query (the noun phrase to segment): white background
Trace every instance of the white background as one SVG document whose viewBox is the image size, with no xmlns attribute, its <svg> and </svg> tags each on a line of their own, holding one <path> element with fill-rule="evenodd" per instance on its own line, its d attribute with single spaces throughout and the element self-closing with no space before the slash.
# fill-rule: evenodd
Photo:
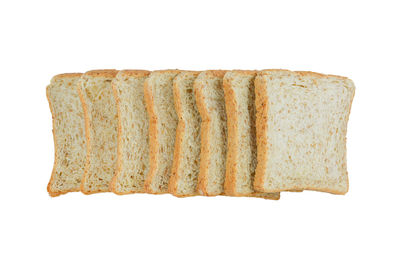
<svg viewBox="0 0 400 267">
<path fill-rule="evenodd" d="M 399 29 L 400 21 L 398 1 L 237 1 L 0 1 L 1 126 L 0 137 L 1 169 L 0 218 L 0 266 L 292 266 L 400 266 L 399 172 L 400 146 L 400 77 L 399 72 L 400 52 Z M 350 191 L 345 197 L 318 192 L 282 193 L 279 201 L 245 198 L 213 197 L 175 198 L 169 195 L 158 196 L 141 194 L 122 196 L 106 193 L 88 196 L 76 192 L 51 199 L 46 191 L 53 163 L 53 145 L 51 117 L 44 90 L 53 75 L 65 72 L 80 72 L 100 68 L 135 68 L 152 70 L 170 68 L 198 70 L 207 69 L 247 69 L 286 68 L 294 70 L 307 70 L 347 76 L 353 79 L 357 87 L 348 128 L 348 164 Z"/>
</svg>

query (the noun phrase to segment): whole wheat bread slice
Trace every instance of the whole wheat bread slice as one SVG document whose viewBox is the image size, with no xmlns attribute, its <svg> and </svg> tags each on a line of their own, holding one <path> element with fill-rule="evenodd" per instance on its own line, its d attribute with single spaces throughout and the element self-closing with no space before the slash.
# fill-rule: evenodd
<svg viewBox="0 0 400 267">
<path fill-rule="evenodd" d="M 50 180 L 47 187 L 49 194 L 53 197 L 70 192 L 74 192 L 79 191 L 82 177 L 84 172 L 84 165 L 86 157 L 85 128 L 84 114 L 76 87 L 78 81 L 82 74 L 80 73 L 68 73 L 54 76 L 46 90 L 47 97 L 52 115 L 53 131 L 55 155 L 53 169 Z"/>
<path fill-rule="evenodd" d="M 224 77 L 223 84 L 227 117 L 228 138 L 225 186 L 225 194 L 233 196 L 245 196 L 262 197 L 270 199 L 279 199 L 279 193 L 259 193 L 254 191 L 253 184 L 257 160 L 256 127 L 255 116 L 256 118 L 255 102 L 254 81 L 257 71 L 234 70 L 226 73 Z"/>
<path fill-rule="evenodd" d="M 200 72 L 186 71 L 176 76 L 174 80 L 174 100 L 176 112 L 178 116 L 178 123 L 176 135 L 173 166 L 169 186 L 169 192 L 174 195 L 180 197 L 197 195 L 197 183 L 200 161 L 200 130 L 201 118 L 196 105 L 193 84 L 199 73 Z"/>
<path fill-rule="evenodd" d="M 175 77 L 181 71 L 175 70 L 153 71 L 145 81 L 144 90 L 145 99 L 149 117 L 149 138 L 150 160 L 150 167 L 145 182 L 145 192 L 154 194 L 167 193 L 173 160 L 174 146 L 178 118 L 174 107 L 173 90 L 173 81 Z"/>
<path fill-rule="evenodd" d="M 94 70 L 85 73 L 81 78 L 78 85 L 78 91 L 84 111 L 85 117 L 85 128 L 87 148 L 87 156 L 85 166 L 85 170 L 81 185 L 81 191 L 86 194 L 110 191 L 109 187 L 111 180 L 115 174 L 116 169 L 117 149 L 117 125 L 118 123 L 116 102 L 113 95 L 112 88 L 112 79 L 117 75 L 118 71 L 114 70 Z"/>
<path fill-rule="evenodd" d="M 111 191 L 117 194 L 126 194 L 140 192 L 144 192 L 144 181 L 148 171 L 149 163 L 149 152 L 148 145 L 149 141 L 148 134 L 148 116 L 144 99 L 144 82 L 151 72 L 143 70 L 121 70 L 112 83 L 113 93 L 117 104 L 118 120 L 118 139 L 117 168 L 116 173 L 111 182 Z"/>
<path fill-rule="evenodd" d="M 225 169 L 227 144 L 227 130 L 226 115 L 223 86 L 223 77 L 227 71 L 219 70 L 209 70 L 200 73 L 194 83 L 196 102 L 202 120 L 201 127 L 201 140 L 200 169 L 198 179 L 198 192 L 203 195 L 212 196 L 223 194 L 224 192 Z"/>
<path fill-rule="evenodd" d="M 293 72 L 285 70 L 265 70 L 258 74 L 255 81 L 256 97 L 256 120 L 258 159 L 254 188 L 263 192 L 275 192 L 287 190 L 311 190 L 322 191 L 337 194 L 345 194 L 348 190 L 348 179 L 346 157 L 346 140 L 347 124 L 355 88 L 351 80 L 343 77 L 307 72 Z"/>
</svg>

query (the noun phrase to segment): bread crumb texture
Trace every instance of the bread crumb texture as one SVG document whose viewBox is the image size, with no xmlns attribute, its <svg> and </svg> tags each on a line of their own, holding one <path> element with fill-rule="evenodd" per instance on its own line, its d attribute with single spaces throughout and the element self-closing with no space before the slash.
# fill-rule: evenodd
<svg viewBox="0 0 400 267">
<path fill-rule="evenodd" d="M 116 102 L 113 95 L 112 88 L 112 80 L 119 71 L 113 70 L 96 70 L 85 73 L 80 80 L 78 89 L 79 89 L 81 99 L 85 112 L 87 143 L 87 149 L 88 153 L 85 168 L 85 174 L 82 180 L 81 188 L 82 192 L 87 194 L 110 191 L 109 185 L 116 171 L 117 147 L 117 121 L 118 123 Z"/>
<path fill-rule="evenodd" d="M 224 97 L 223 84 L 223 77 L 226 71 L 218 70 L 216 71 L 205 71 L 201 73 L 195 81 L 194 85 L 196 97 L 196 102 L 202 119 L 201 130 L 201 142 L 200 169 L 198 185 L 198 191 L 204 195 L 221 195 L 224 191 L 225 170 L 227 143 L 227 122 Z"/>
<path fill-rule="evenodd" d="M 348 190 L 348 179 L 346 157 L 346 140 L 347 124 L 355 88 L 351 80 L 343 77 L 326 75 L 308 72 L 294 72 L 283 70 L 267 70 L 258 74 L 255 84 L 256 90 L 257 128 L 258 162 L 255 185 L 256 189 L 265 192 L 274 192 L 290 190 L 312 190 L 328 192 L 336 194 L 345 194 Z"/>
<path fill-rule="evenodd" d="M 227 72 L 224 77 L 223 83 L 227 115 L 228 129 L 228 144 L 226 168 L 225 189 L 225 194 L 235 196 L 249 196 L 279 199 L 279 193 L 259 193 L 254 191 L 253 186 L 255 171 L 257 164 L 256 124 L 255 94 L 254 87 L 254 81 L 257 71 L 250 71 L 237 70 Z"/>
<path fill-rule="evenodd" d="M 84 165 L 86 157 L 86 150 L 84 114 L 79 98 L 76 86 L 82 73 L 72 73 L 70 74 L 61 74 L 53 77 L 50 84 L 47 88 L 47 96 L 52 114 L 53 124 L 53 130 L 55 150 L 55 160 L 51 177 L 47 190 L 51 196 L 57 196 L 68 192 L 79 191 L 82 177 L 84 172 Z"/>
<path fill-rule="evenodd" d="M 174 78 L 174 99 L 175 107 L 178 117 L 178 122 L 174 154 L 174 160 L 169 188 L 169 192 L 177 196 L 190 196 L 197 195 L 197 185 L 200 163 L 200 132 L 201 118 L 196 105 L 193 85 L 195 80 L 200 72 L 183 72 Z"/>
<path fill-rule="evenodd" d="M 146 105 L 148 110 L 149 118 L 150 169 L 145 182 L 145 191 L 149 193 L 167 193 L 173 160 L 175 138 L 178 119 L 174 106 L 173 91 L 173 81 L 175 77 L 181 71 L 175 70 L 166 70 L 162 71 L 156 71 L 152 72 L 145 82 L 145 93 Z"/>
<path fill-rule="evenodd" d="M 118 144 L 117 171 L 112 182 L 112 192 L 119 194 L 125 194 L 144 191 L 144 181 L 148 171 L 149 165 L 149 151 L 148 146 L 149 142 L 148 133 L 148 116 L 145 104 L 144 95 L 144 82 L 150 73 L 149 71 L 131 70 L 123 70 L 118 73 L 112 84 L 114 96 L 117 102 L 118 118 Z"/>
</svg>

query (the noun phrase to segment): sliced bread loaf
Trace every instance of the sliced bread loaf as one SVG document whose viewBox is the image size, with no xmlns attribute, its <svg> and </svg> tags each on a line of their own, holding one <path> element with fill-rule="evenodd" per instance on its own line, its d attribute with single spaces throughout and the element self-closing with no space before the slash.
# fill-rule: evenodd
<svg viewBox="0 0 400 267">
<path fill-rule="evenodd" d="M 84 172 L 84 165 L 86 157 L 85 128 L 84 114 L 76 87 L 78 81 L 82 74 L 80 73 L 59 74 L 52 78 L 50 85 L 46 88 L 46 93 L 52 115 L 54 144 L 55 154 L 53 170 L 51 176 L 47 189 L 51 197 L 54 197 L 69 192 L 74 192 L 79 191 L 82 177 Z"/>
<path fill-rule="evenodd" d="M 84 111 L 85 117 L 85 128 L 87 148 L 87 157 L 85 165 L 85 170 L 81 185 L 81 191 L 86 194 L 105 192 L 109 191 L 109 185 L 116 171 L 117 148 L 117 126 L 118 122 L 116 102 L 113 96 L 112 87 L 112 79 L 117 75 L 118 71 L 114 70 L 94 70 L 85 73 L 81 78 L 78 85 L 78 91 Z"/>
<path fill-rule="evenodd" d="M 227 117 L 228 140 L 226 169 L 225 186 L 225 194 L 233 196 L 247 196 L 262 197 L 274 199 L 279 199 L 279 193 L 262 193 L 254 192 L 253 185 L 255 171 L 257 164 L 256 124 L 255 119 L 256 114 L 255 107 L 254 81 L 257 71 L 246 71 L 236 70 L 227 72 L 224 77 L 223 84 Z"/>
<path fill-rule="evenodd" d="M 199 73 L 200 72 L 186 71 L 176 76 L 174 80 L 174 100 L 176 112 L 178 116 L 178 123 L 176 135 L 173 166 L 169 186 L 169 192 L 176 196 L 190 196 L 197 195 L 197 183 L 200 161 L 200 132 L 201 118 L 196 105 L 193 84 Z"/>
<path fill-rule="evenodd" d="M 223 77 L 227 71 L 219 70 L 208 70 L 200 73 L 194 83 L 194 87 L 196 99 L 196 103 L 202 120 L 201 127 L 201 140 L 200 169 L 198 179 L 198 190 L 201 195 L 213 196 L 223 194 L 224 190 L 225 170 L 227 143 L 227 127 L 223 85 Z"/>
<path fill-rule="evenodd" d="M 293 72 L 285 70 L 265 70 L 258 74 L 255 81 L 257 115 L 256 120 L 258 159 L 254 186 L 256 190 L 264 192 L 276 192 L 288 190 L 312 190 L 328 192 L 336 194 L 345 194 L 348 190 L 348 181 L 346 157 L 346 138 L 347 124 L 355 88 L 351 80 L 343 77 L 307 72 Z"/>
<path fill-rule="evenodd" d="M 149 131 L 150 167 L 145 182 L 145 192 L 157 194 L 167 192 L 172 167 L 176 130 L 178 119 L 174 106 L 173 89 L 173 81 L 175 77 L 181 71 L 175 70 L 165 70 L 161 71 L 156 71 L 152 72 L 145 82 L 144 87 L 144 92 L 146 104 L 149 116 Z"/>
<path fill-rule="evenodd" d="M 116 100 L 118 116 L 118 139 L 117 168 L 116 173 L 111 182 L 111 191 L 117 194 L 126 194 L 144 191 L 144 181 L 148 171 L 149 162 L 148 135 L 148 116 L 144 100 L 144 82 L 150 73 L 149 71 L 141 70 L 122 70 L 118 74 L 112 83 L 114 96 Z"/>
</svg>

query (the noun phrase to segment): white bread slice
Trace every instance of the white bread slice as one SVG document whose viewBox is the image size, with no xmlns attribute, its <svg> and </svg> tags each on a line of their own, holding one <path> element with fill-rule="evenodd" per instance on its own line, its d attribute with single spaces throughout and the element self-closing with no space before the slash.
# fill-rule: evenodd
<svg viewBox="0 0 400 267">
<path fill-rule="evenodd" d="M 145 82 L 144 89 L 145 100 L 149 116 L 149 138 L 150 160 L 150 168 L 145 181 L 145 192 L 155 194 L 168 193 L 168 185 L 170 177 L 173 159 L 175 137 L 178 118 L 174 108 L 173 89 L 173 79 L 179 74 L 180 70 L 163 70 L 152 72 Z"/>
<path fill-rule="evenodd" d="M 201 140 L 200 169 L 198 179 L 198 192 L 203 195 L 212 196 L 220 195 L 224 193 L 225 168 L 226 159 L 227 141 L 227 127 L 225 106 L 223 86 L 223 77 L 227 71 L 221 70 L 208 70 L 200 73 L 194 83 L 196 102 L 202 120 L 201 127 Z"/>
<path fill-rule="evenodd" d="M 49 194 L 53 197 L 70 192 L 74 192 L 79 191 L 82 177 L 84 172 L 84 165 L 86 157 L 85 128 L 84 114 L 76 87 L 78 81 L 82 74 L 80 73 L 68 73 L 54 76 L 46 90 L 47 97 L 52 115 L 53 131 L 55 155 L 53 169 L 50 180 L 47 187 Z"/>
<path fill-rule="evenodd" d="M 178 124 L 176 134 L 174 157 L 169 188 L 169 192 L 174 195 L 180 197 L 198 195 L 197 190 L 197 183 L 200 161 L 200 132 L 201 118 L 196 105 L 193 84 L 199 73 L 192 71 L 185 71 L 176 76 L 174 80 L 174 101 L 176 112 L 178 116 Z"/>
<path fill-rule="evenodd" d="M 335 194 L 345 194 L 348 190 L 348 179 L 346 157 L 346 140 L 347 124 L 355 88 L 351 80 L 343 77 L 307 72 L 293 72 L 286 70 L 265 70 L 258 74 L 255 81 L 256 95 L 256 117 L 258 160 L 254 185 L 256 190 L 264 192 L 275 192 L 287 190 L 313 190 L 327 192 Z"/>
<path fill-rule="evenodd" d="M 147 174 L 149 165 L 148 132 L 148 116 L 144 99 L 144 82 L 151 72 L 143 70 L 121 70 L 112 83 L 113 93 L 117 104 L 118 120 L 118 139 L 117 168 L 116 173 L 111 182 L 111 191 L 117 194 L 124 194 L 135 193 L 144 191 L 144 181 Z"/>
<path fill-rule="evenodd" d="M 111 180 L 115 174 L 116 169 L 117 149 L 117 111 L 116 102 L 113 96 L 111 83 L 113 78 L 117 75 L 118 71 L 114 70 L 94 70 L 85 73 L 81 78 L 78 85 L 78 91 L 84 111 L 85 117 L 85 128 L 87 148 L 87 156 L 85 166 L 85 170 L 81 185 L 81 191 L 86 194 L 102 192 L 108 192 Z"/>
<path fill-rule="evenodd" d="M 245 196 L 262 197 L 272 199 L 279 199 L 280 193 L 262 193 L 254 192 L 253 185 L 255 171 L 257 164 L 256 124 L 255 119 L 256 116 L 255 103 L 254 81 L 257 71 L 234 70 L 226 73 L 224 77 L 223 84 L 225 99 L 225 103 L 227 115 L 228 143 L 226 169 L 225 185 L 224 189 L 226 195 L 237 196 Z"/>
</svg>

